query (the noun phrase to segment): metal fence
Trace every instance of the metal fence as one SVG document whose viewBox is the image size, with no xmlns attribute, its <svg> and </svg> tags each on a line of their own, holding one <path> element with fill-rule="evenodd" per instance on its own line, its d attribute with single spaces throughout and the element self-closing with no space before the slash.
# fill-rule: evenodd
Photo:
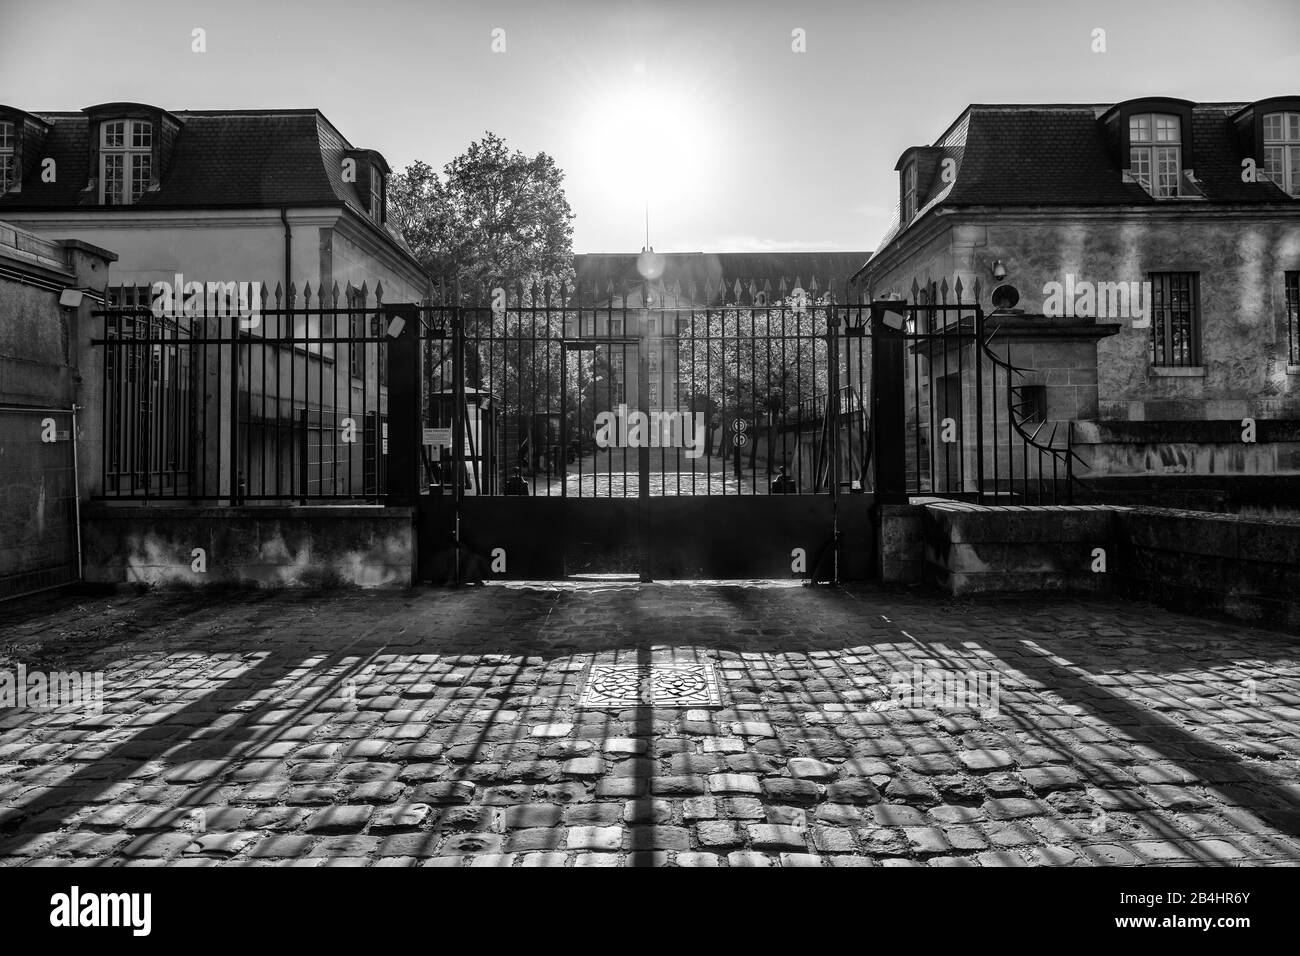
<svg viewBox="0 0 1300 956">
<path fill-rule="evenodd" d="M 905 462 L 907 494 L 1026 503 L 1070 501 L 1074 460 L 1071 423 L 1049 419 L 1044 394 L 978 303 L 981 291 L 943 282 L 892 306 L 904 317 L 904 367 L 882 381 L 873 370 L 873 303 L 802 291 L 795 280 L 759 290 L 753 283 L 701 289 L 638 282 L 624 288 L 484 287 L 471 297 L 442 286 L 437 304 L 420 307 L 419 402 L 423 420 L 424 483 L 469 495 L 609 498 L 654 496 L 860 493 L 875 490 L 876 454 Z M 168 311 L 133 290 L 119 289 L 102 311 L 103 387 L 103 497 L 126 500 L 168 499 L 235 503 L 383 501 L 387 492 L 389 347 L 382 287 L 356 289 L 263 291 L 254 309 L 208 298 Z M 901 389 L 907 424 L 896 447 L 873 451 L 873 398 L 879 389 Z"/>
<path fill-rule="evenodd" d="M 80 580 L 76 426 L 76 410 L 0 405 L 0 600 Z"/>
<path fill-rule="evenodd" d="M 788 295 L 771 304 L 762 296 L 702 305 L 703 292 L 663 287 L 571 291 L 568 288 L 483 288 L 468 305 L 439 305 L 424 311 L 425 425 L 450 430 L 461 415 L 464 448 L 453 468 L 465 471 L 459 476 L 441 475 L 449 457 L 431 448 L 441 478 L 461 481 L 466 495 L 534 495 L 535 497 L 638 497 L 643 481 L 650 496 L 816 494 L 827 490 L 832 479 L 831 405 L 843 391 L 857 395 L 851 406 L 861 425 L 863 405 L 855 370 L 837 358 L 837 314 L 830 302 L 793 302 Z M 860 436 L 851 459 L 863 461 Z"/>
<path fill-rule="evenodd" d="M 872 371 L 872 303 L 799 292 L 797 280 L 775 290 L 722 283 L 713 290 L 645 283 L 585 290 L 507 285 L 447 294 L 449 303 L 424 310 L 425 423 L 449 433 L 460 415 L 463 449 L 426 448 L 432 481 L 459 481 L 465 495 L 634 498 L 646 482 L 651 496 L 856 493 L 874 490 L 871 398 L 876 388 L 903 388 L 906 420 L 905 439 L 886 454 L 906 461 L 906 492 L 987 502 L 1052 503 L 1071 500 L 1075 460 L 1070 422 L 1047 419 L 1044 388 L 1020 365 L 994 314 L 986 325 L 979 289 L 943 281 L 895 305 L 905 316 L 906 357 L 899 381 L 875 382 Z M 651 432 L 648 456 L 622 428 L 631 414 L 641 413 Z M 687 420 L 703 436 L 693 449 L 663 437 Z"/>
<path fill-rule="evenodd" d="M 1073 466 L 1082 460 L 1073 449 L 1073 421 L 1049 418 L 1045 386 L 1030 368 L 1017 364 L 1018 348 L 1002 332 L 1000 313 L 985 314 L 980 302 L 983 289 L 978 280 L 969 287 L 945 279 L 924 289 L 913 283 L 910 301 L 895 303 L 906 319 L 903 333 L 908 342 L 906 368 L 906 486 L 909 494 L 942 496 L 990 504 L 1054 504 L 1071 502 L 1077 480 Z"/>
<path fill-rule="evenodd" d="M 109 306 L 95 313 L 103 324 L 94 344 L 103 350 L 103 497 L 124 500 L 168 499 L 235 503 L 380 500 L 384 496 L 387 410 L 387 345 L 379 325 L 384 290 L 378 284 L 372 294 L 364 283 L 359 289 L 334 287 L 324 298 L 312 288 L 265 291 L 252 300 L 208 293 L 177 307 L 149 297 L 149 289 L 112 289 Z"/>
</svg>

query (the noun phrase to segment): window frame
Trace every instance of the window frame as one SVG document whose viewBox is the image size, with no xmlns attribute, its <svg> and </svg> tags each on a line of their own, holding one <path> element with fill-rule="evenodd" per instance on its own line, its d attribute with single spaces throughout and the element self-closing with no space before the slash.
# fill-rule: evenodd
<svg viewBox="0 0 1300 956">
<path fill-rule="evenodd" d="M 157 124 L 153 120 L 133 117 L 124 117 L 116 119 L 105 119 L 99 123 L 98 144 L 98 201 L 103 206 L 127 206 L 137 204 L 149 192 L 154 172 L 154 150 Z M 121 201 L 109 202 L 109 160 L 118 160 L 121 171 Z M 108 143 L 110 127 L 122 126 L 121 145 Z M 148 130 L 148 145 L 136 144 L 137 133 L 143 128 Z M 143 171 L 144 184 L 137 195 L 135 191 L 137 169 Z M 138 168 L 136 160 L 145 160 Z"/>
<path fill-rule="evenodd" d="M 1178 114 L 1153 110 L 1149 112 L 1133 112 L 1128 115 L 1128 171 L 1154 199 L 1179 198 L 1182 194 L 1183 148 L 1183 118 Z M 1172 191 L 1166 192 L 1166 187 L 1162 179 L 1165 156 L 1171 152 L 1174 159 Z M 1159 120 L 1172 120 L 1176 138 L 1171 139 L 1159 137 Z M 1147 170 L 1145 178 L 1138 171 L 1138 156 L 1144 157 Z M 1146 120 L 1146 137 L 1140 138 L 1134 134 L 1141 130 L 1140 122 Z"/>
<path fill-rule="evenodd" d="M 913 219 L 919 210 L 918 197 L 918 185 L 917 164 L 915 158 L 906 164 L 903 170 L 902 197 L 903 222 L 908 223 Z"/>
<path fill-rule="evenodd" d="M 385 186 L 383 174 L 378 166 L 372 165 L 370 175 L 369 187 L 370 197 L 369 210 L 370 218 L 377 224 L 382 225 L 384 221 L 384 196 Z"/>
<path fill-rule="evenodd" d="M 1263 114 L 1260 118 L 1262 153 L 1262 165 L 1269 181 L 1294 198 L 1300 198 L 1300 110 L 1280 109 Z M 1281 152 L 1280 177 L 1275 174 L 1268 160 L 1270 150 L 1277 150 Z M 1280 138 L 1270 139 L 1268 129 L 1268 121 L 1274 117 L 1279 117 Z"/>
<path fill-rule="evenodd" d="M 1202 327 L 1200 301 L 1200 273 L 1192 271 L 1148 272 L 1151 291 L 1151 312 L 1148 354 L 1149 363 L 1152 368 L 1199 368 L 1202 364 Z M 1188 302 L 1185 308 L 1174 308 L 1175 295 L 1183 290 L 1174 288 L 1174 283 L 1183 279 L 1187 280 L 1186 293 Z M 1186 347 L 1176 348 L 1177 326 L 1186 323 Z M 1187 359 L 1178 361 L 1184 354 Z"/>
<path fill-rule="evenodd" d="M 0 194 L 4 194 L 18 184 L 20 177 L 18 170 L 18 142 L 20 126 L 12 120 L 0 119 L 0 130 L 8 129 L 7 137 L 0 139 Z M 7 138 L 7 145 L 3 144 Z"/>
</svg>

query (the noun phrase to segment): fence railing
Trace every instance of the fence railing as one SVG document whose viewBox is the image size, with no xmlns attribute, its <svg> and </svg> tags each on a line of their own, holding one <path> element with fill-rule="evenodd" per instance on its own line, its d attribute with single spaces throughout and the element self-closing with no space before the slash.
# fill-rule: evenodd
<svg viewBox="0 0 1300 956">
<path fill-rule="evenodd" d="M 652 495 L 824 494 L 874 491 L 877 453 L 905 460 L 905 492 L 991 502 L 1068 502 L 1075 460 L 1070 422 L 1050 420 L 1042 385 L 1016 363 L 1015 349 L 978 305 L 982 290 L 944 281 L 898 303 L 906 346 L 897 380 L 876 380 L 872 304 L 801 292 L 796 283 L 729 285 L 699 291 L 646 283 L 584 292 L 549 286 L 483 288 L 478 297 L 441 293 L 420 309 L 420 367 L 415 386 L 424 426 L 424 481 L 433 487 L 452 482 L 465 494 L 597 497 Z M 389 338 L 384 333 L 383 289 L 267 290 L 237 309 L 210 297 L 183 309 L 159 309 L 135 290 L 118 289 L 101 312 L 103 363 L 103 497 L 124 500 L 163 499 L 239 503 L 383 501 L 387 492 Z M 880 450 L 873 440 L 873 397 L 879 388 L 901 389 L 906 423 L 897 447 Z M 433 447 L 430 437 L 456 428 L 460 446 Z"/>
<path fill-rule="evenodd" d="M 168 499 L 235 503 L 381 500 L 385 492 L 387 396 L 387 341 L 379 326 L 383 289 L 332 289 L 324 299 L 307 285 L 300 293 L 292 286 L 233 304 L 227 297 L 197 297 L 185 307 L 160 308 L 145 289 L 110 289 L 109 305 L 94 313 L 103 323 L 93 345 L 103 350 L 101 415 L 104 438 L 102 497 L 123 500 Z"/>
<path fill-rule="evenodd" d="M 1033 369 L 1016 364 L 1017 349 L 1002 332 L 1000 313 L 985 314 L 980 302 L 982 290 L 979 280 L 966 287 L 959 278 L 951 284 L 945 279 L 924 289 L 913 283 L 911 300 L 897 304 L 905 312 L 909 357 L 906 364 L 907 458 L 906 486 L 909 494 L 953 497 L 988 504 L 1055 504 L 1073 501 L 1075 461 L 1082 461 L 1072 448 L 1072 421 L 1048 417 L 1047 387 Z"/>
<path fill-rule="evenodd" d="M 454 475 L 438 476 L 461 482 L 466 494 L 560 497 L 636 497 L 645 482 L 651 495 L 821 494 L 829 489 L 831 461 L 824 409 L 812 415 L 809 401 L 819 395 L 824 404 L 834 373 L 838 314 L 832 302 L 793 295 L 793 286 L 772 290 L 736 284 L 709 290 L 644 284 L 622 289 L 573 291 L 563 287 L 489 287 L 424 310 L 425 426 L 449 430 L 461 416 L 464 443 Z"/>
</svg>

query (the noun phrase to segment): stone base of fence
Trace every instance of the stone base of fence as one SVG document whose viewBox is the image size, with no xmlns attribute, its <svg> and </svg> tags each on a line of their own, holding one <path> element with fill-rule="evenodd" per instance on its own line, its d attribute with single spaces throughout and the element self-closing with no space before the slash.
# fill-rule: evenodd
<svg viewBox="0 0 1300 956">
<path fill-rule="evenodd" d="M 168 504 L 148 507 L 94 506 L 83 512 L 84 579 L 88 582 L 180 587 L 245 586 L 276 588 L 409 587 L 415 558 L 414 509 L 407 507 L 358 506 L 250 507 L 187 507 Z"/>
</svg>

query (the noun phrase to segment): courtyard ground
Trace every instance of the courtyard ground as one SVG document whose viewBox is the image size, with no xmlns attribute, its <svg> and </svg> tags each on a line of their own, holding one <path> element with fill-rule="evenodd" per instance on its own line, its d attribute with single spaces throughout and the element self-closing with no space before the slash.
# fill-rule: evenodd
<svg viewBox="0 0 1300 956">
<path fill-rule="evenodd" d="M 0 606 L 0 672 L 103 671 L 103 710 L 0 710 L 0 865 L 295 865 L 454 866 L 619 865 L 797 866 L 1247 865 L 1300 863 L 1300 647 L 1295 637 L 1106 599 L 1059 596 L 956 602 L 922 590 L 802 587 L 784 583 L 654 584 L 599 582 L 399 591 L 47 594 Z M 947 672 L 979 692 L 978 700 L 931 699 L 933 676 Z M 580 707 L 588 690 L 606 693 L 602 707 Z"/>
</svg>

